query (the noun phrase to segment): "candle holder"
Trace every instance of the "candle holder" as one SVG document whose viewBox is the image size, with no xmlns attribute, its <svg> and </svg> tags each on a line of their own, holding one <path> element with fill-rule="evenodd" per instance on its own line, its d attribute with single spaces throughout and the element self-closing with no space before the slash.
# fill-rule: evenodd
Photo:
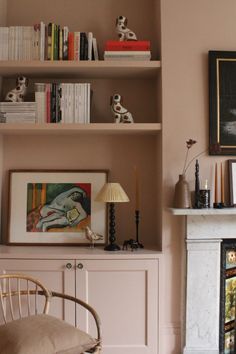
<svg viewBox="0 0 236 354">
<path fill-rule="evenodd" d="M 144 248 L 144 247 L 139 241 L 139 228 L 140 212 L 139 210 L 135 210 L 135 215 L 136 233 L 136 237 L 135 241 L 134 239 L 125 240 L 123 244 L 123 250 L 127 250 L 129 246 L 133 252 L 134 248 L 136 250 L 139 248 Z"/>
<path fill-rule="evenodd" d="M 201 208 L 210 208 L 210 190 L 208 189 L 202 189 L 199 191 L 200 195 L 200 202 Z"/>
<path fill-rule="evenodd" d="M 139 241 L 139 224 L 140 216 L 140 212 L 139 210 L 135 210 L 135 216 L 136 232 L 136 242 L 138 246 L 138 248 L 144 248 L 144 247 Z"/>
</svg>

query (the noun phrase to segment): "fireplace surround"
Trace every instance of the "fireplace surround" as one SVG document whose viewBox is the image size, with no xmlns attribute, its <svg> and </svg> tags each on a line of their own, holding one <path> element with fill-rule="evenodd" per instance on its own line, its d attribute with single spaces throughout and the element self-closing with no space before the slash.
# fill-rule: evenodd
<svg viewBox="0 0 236 354">
<path fill-rule="evenodd" d="M 221 246 L 223 240 L 236 240 L 236 208 L 226 208 L 221 210 L 215 209 L 172 209 L 173 215 L 185 216 L 186 224 L 186 258 L 186 297 L 184 335 L 183 341 L 184 345 L 183 354 L 225 354 L 220 345 L 220 312 L 221 268 Z"/>
</svg>

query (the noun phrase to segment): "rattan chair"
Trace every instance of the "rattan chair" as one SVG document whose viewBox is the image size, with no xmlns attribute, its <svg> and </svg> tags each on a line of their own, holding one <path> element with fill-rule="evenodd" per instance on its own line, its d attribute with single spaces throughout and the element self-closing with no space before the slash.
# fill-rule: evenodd
<svg viewBox="0 0 236 354">
<path fill-rule="evenodd" d="M 5 324 L 11 321 L 17 320 L 27 316 L 36 315 L 41 313 L 48 314 L 50 309 L 50 304 L 55 298 L 59 298 L 71 301 L 80 306 L 81 306 L 91 313 L 96 325 L 97 335 L 97 344 L 94 348 L 86 352 L 97 354 L 101 353 L 101 339 L 100 320 L 95 310 L 85 302 L 72 296 L 48 290 L 41 282 L 34 278 L 27 275 L 17 274 L 6 274 L 4 275 L 0 275 L 0 316 L 2 313 L 2 317 Z"/>
</svg>

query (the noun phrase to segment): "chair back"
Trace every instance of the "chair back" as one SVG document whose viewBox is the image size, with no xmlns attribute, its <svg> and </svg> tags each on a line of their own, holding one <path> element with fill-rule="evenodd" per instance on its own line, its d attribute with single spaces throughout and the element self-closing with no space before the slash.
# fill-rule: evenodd
<svg viewBox="0 0 236 354">
<path fill-rule="evenodd" d="M 38 280 L 26 275 L 18 274 L 5 274 L 0 276 L 0 318 L 6 323 L 13 320 L 32 315 L 39 313 L 39 307 L 41 313 L 47 314 L 49 310 L 49 306 L 50 302 L 51 294 L 47 288 Z M 42 294 L 44 300 L 42 305 L 42 300 L 37 300 L 38 298 L 42 299 Z"/>
</svg>

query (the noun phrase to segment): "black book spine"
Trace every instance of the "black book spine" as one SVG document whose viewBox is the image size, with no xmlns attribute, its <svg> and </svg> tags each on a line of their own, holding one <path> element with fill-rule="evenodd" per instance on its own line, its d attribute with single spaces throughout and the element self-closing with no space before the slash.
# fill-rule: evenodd
<svg viewBox="0 0 236 354">
<path fill-rule="evenodd" d="M 57 95 L 56 90 L 57 92 L 56 84 L 54 83 L 52 83 L 51 98 L 51 123 L 55 123 L 57 122 L 56 111 L 56 97 Z"/>
<path fill-rule="evenodd" d="M 85 41 L 84 48 L 84 60 L 88 60 L 88 40 L 86 32 L 84 35 L 84 43 Z"/>
<path fill-rule="evenodd" d="M 86 60 L 84 59 L 85 55 L 85 34 L 86 33 L 82 32 L 80 34 L 80 60 Z"/>
</svg>

